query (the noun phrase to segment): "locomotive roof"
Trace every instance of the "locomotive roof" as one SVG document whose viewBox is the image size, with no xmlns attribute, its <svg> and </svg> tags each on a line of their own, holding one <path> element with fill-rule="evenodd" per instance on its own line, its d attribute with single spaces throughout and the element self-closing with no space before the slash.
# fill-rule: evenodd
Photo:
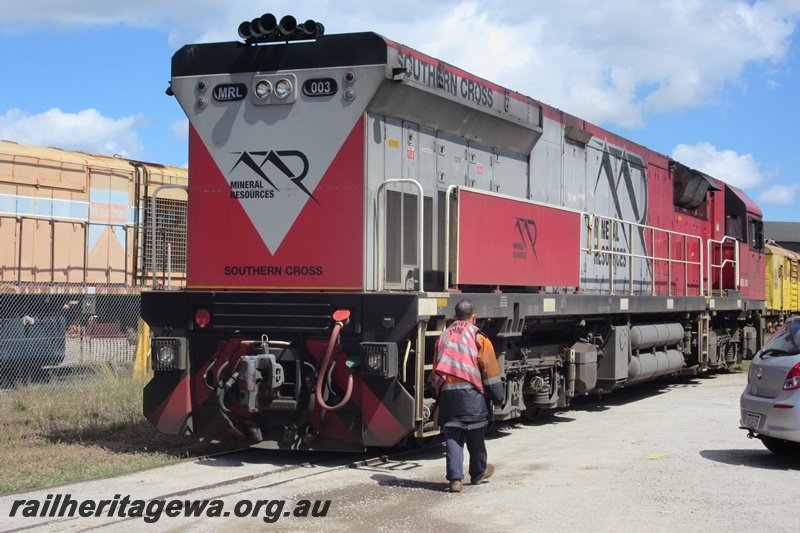
<svg viewBox="0 0 800 533">
<path fill-rule="evenodd" d="M 361 33 L 322 35 L 315 40 L 294 42 L 287 46 L 282 43 L 254 46 L 237 41 L 214 43 L 191 44 L 183 47 L 172 57 L 172 76 L 186 76 L 291 69 L 304 69 L 343 66 L 373 65 L 386 62 L 387 41 L 377 33 L 365 32 Z M 202 47 L 202 54 L 197 53 Z"/>
<path fill-rule="evenodd" d="M 764 215 L 761 210 L 758 206 L 745 192 L 738 188 L 733 186 L 726 183 L 726 187 L 738 197 L 743 203 L 745 207 L 747 212 L 760 218 Z"/>
<path fill-rule="evenodd" d="M 231 42 L 186 45 L 176 53 L 172 60 L 172 79 L 206 76 L 352 67 L 379 67 L 384 69 L 387 82 L 372 95 L 369 110 L 379 114 L 397 116 L 409 121 L 427 125 L 458 136 L 468 136 L 489 146 L 501 146 L 514 153 L 528 155 L 542 132 L 542 105 L 535 100 L 497 85 L 372 32 L 321 35 L 314 40 L 259 45 Z M 465 118 L 464 107 L 477 111 Z"/>
</svg>

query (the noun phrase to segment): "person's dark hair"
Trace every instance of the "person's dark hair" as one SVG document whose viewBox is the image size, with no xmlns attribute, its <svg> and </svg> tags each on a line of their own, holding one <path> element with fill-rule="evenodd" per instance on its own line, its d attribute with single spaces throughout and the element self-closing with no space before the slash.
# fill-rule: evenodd
<svg viewBox="0 0 800 533">
<path fill-rule="evenodd" d="M 466 320 L 470 319 L 475 312 L 475 307 L 473 303 L 468 299 L 464 299 L 457 303 L 455 307 L 455 314 L 457 319 L 462 320 Z"/>
</svg>

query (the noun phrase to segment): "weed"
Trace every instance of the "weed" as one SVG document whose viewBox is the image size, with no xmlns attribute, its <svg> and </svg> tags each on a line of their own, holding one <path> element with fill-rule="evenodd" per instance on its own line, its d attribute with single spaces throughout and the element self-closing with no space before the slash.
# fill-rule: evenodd
<svg viewBox="0 0 800 533">
<path fill-rule="evenodd" d="M 0 469 L 4 474 L 0 482 L 0 493 L 47 485 L 168 462 L 189 456 L 218 452 L 221 446 L 200 443 L 188 437 L 162 435 L 144 418 L 141 411 L 144 382 L 133 378 L 129 372 L 105 366 L 94 367 L 93 372 L 51 383 L 20 386 L 0 396 Z"/>
</svg>

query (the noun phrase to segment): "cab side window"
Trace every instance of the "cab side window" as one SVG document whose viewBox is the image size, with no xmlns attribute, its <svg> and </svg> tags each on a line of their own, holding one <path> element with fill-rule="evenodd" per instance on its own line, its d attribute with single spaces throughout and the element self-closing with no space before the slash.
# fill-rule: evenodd
<svg viewBox="0 0 800 533">
<path fill-rule="evenodd" d="M 764 251 L 763 222 L 759 219 L 750 217 L 748 223 L 749 245 L 752 250 L 760 251 Z"/>
</svg>

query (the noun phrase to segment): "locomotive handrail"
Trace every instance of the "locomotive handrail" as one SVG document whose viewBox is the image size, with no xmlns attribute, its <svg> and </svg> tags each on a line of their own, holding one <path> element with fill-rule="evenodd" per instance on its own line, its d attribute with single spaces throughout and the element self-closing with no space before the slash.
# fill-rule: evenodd
<svg viewBox="0 0 800 533">
<path fill-rule="evenodd" d="M 708 290 L 706 296 L 713 296 L 713 290 L 712 273 L 715 269 L 719 269 L 719 290 L 721 294 L 724 289 L 723 280 L 723 268 L 729 264 L 733 264 L 734 270 L 734 290 L 739 290 L 740 286 L 740 260 L 739 241 L 733 237 L 725 235 L 721 240 L 715 240 L 709 239 L 707 244 L 708 248 L 708 255 L 707 274 L 709 282 Z M 723 247 L 726 242 L 732 242 L 734 251 L 734 259 L 726 259 L 722 260 L 722 253 Z M 719 265 L 713 264 L 713 257 L 712 253 L 714 245 L 719 245 L 719 256 L 721 261 Z"/>
<path fill-rule="evenodd" d="M 378 234 L 376 251 L 377 255 L 376 274 L 377 278 L 375 287 L 377 291 L 382 291 L 384 287 L 383 257 L 385 252 L 384 247 L 384 210 L 383 203 L 384 195 L 382 194 L 386 186 L 392 184 L 408 184 L 416 187 L 419 193 L 417 199 L 418 207 L 417 211 L 418 219 L 417 223 L 418 229 L 417 245 L 418 249 L 418 288 L 417 292 L 423 292 L 424 268 L 424 262 L 423 258 L 424 248 L 424 194 L 422 186 L 418 181 L 409 178 L 387 179 L 379 186 L 376 192 L 377 198 L 377 211 L 376 216 L 378 223 L 377 230 Z"/>
<path fill-rule="evenodd" d="M 634 222 L 622 220 L 595 214 L 584 212 L 583 216 L 587 227 L 587 235 L 586 246 L 580 250 L 589 254 L 606 254 L 609 258 L 609 294 L 614 294 L 614 282 L 613 278 L 614 264 L 614 258 L 618 256 L 626 257 L 629 271 L 629 294 L 634 294 L 633 283 L 633 258 L 644 259 L 651 262 L 653 275 L 651 286 L 651 295 L 656 295 L 655 265 L 657 261 L 667 262 L 667 295 L 672 296 L 671 280 L 673 263 L 683 264 L 684 274 L 684 295 L 688 295 L 688 275 L 690 266 L 698 266 L 699 290 L 700 295 L 705 294 L 703 274 L 704 254 L 702 243 L 702 237 Z M 609 245 L 607 250 L 602 248 L 600 233 L 597 228 L 601 220 L 609 221 L 609 243 L 615 233 L 615 227 L 619 224 L 627 227 L 629 236 L 633 234 L 633 228 L 640 228 L 646 231 L 650 230 L 650 247 L 653 254 L 643 254 L 633 253 L 632 245 L 628 247 L 628 251 L 616 251 Z M 666 235 L 667 257 L 657 257 L 655 250 L 655 237 L 657 231 Z M 672 258 L 672 245 L 673 237 L 679 237 L 683 239 L 683 259 Z M 694 262 L 688 259 L 688 240 L 697 240 L 699 260 Z"/>
</svg>

